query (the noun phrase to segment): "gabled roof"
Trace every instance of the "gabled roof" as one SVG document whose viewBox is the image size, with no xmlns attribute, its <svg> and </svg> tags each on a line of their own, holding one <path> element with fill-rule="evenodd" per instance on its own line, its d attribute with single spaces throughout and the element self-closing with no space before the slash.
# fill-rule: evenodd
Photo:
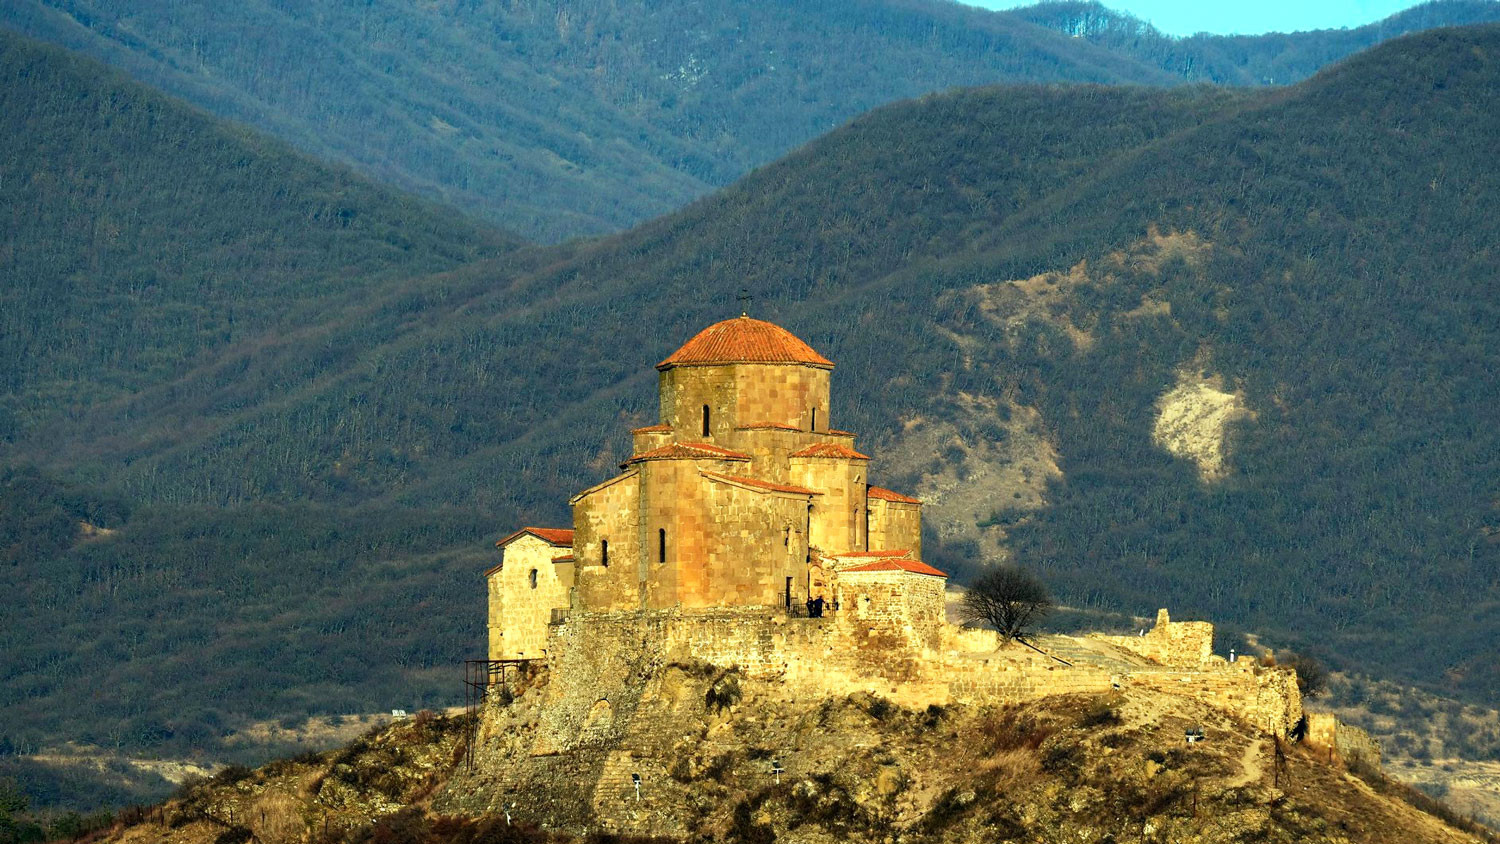
<svg viewBox="0 0 1500 844">
<path fill-rule="evenodd" d="M 709 472 L 699 472 L 703 476 L 711 479 L 754 488 L 760 490 L 788 493 L 800 495 L 821 495 L 819 491 L 793 485 L 770 482 L 754 478 Z"/>
<path fill-rule="evenodd" d="M 572 547 L 574 533 L 573 529 L 529 527 L 525 527 L 509 535 L 496 543 L 496 547 L 503 547 L 513 541 L 527 534 L 537 537 L 552 545 L 560 547 Z"/>
<path fill-rule="evenodd" d="M 900 549 L 896 550 L 849 551 L 830 555 L 837 558 L 886 557 L 905 557 L 911 554 L 910 549 Z"/>
<path fill-rule="evenodd" d="M 564 555 L 551 558 L 551 560 L 554 564 L 561 563 L 568 563 L 575 562 L 575 558 L 573 554 Z"/>
<path fill-rule="evenodd" d="M 916 574 L 947 578 L 945 573 L 920 561 L 901 559 L 883 559 L 877 561 L 841 570 L 840 574 L 867 572 L 882 572 L 901 571 Z"/>
<path fill-rule="evenodd" d="M 771 323 L 742 316 L 706 327 L 656 367 L 663 370 L 673 366 L 714 365 L 741 363 L 798 364 L 830 369 L 835 365 L 816 352 L 807 344 L 784 329 Z"/>
<path fill-rule="evenodd" d="M 918 499 L 895 492 L 891 490 L 871 485 L 867 487 L 867 497 L 899 503 L 916 504 L 920 505 L 922 502 Z"/>
<path fill-rule="evenodd" d="M 805 457 L 835 458 L 869 460 L 869 457 L 845 445 L 838 443 L 818 443 L 802 449 L 789 455 L 794 458 Z"/>
<path fill-rule="evenodd" d="M 567 502 L 571 507 L 588 496 L 621 482 L 638 477 L 640 469 L 632 469 L 628 471 L 624 471 L 619 475 L 601 482 L 572 496 Z M 621 464 L 622 471 L 625 464 Z"/>
<path fill-rule="evenodd" d="M 668 433 L 672 431 L 672 427 L 667 424 L 659 424 L 633 429 L 632 428 L 631 434 L 648 433 Z"/>
<path fill-rule="evenodd" d="M 751 460 L 751 456 L 707 443 L 671 443 L 631 457 L 622 466 L 650 460 L 692 459 Z"/>
<path fill-rule="evenodd" d="M 794 426 L 777 423 L 767 422 L 762 422 L 758 423 L 736 426 L 736 430 L 778 430 L 800 432 L 804 429 Z"/>
</svg>

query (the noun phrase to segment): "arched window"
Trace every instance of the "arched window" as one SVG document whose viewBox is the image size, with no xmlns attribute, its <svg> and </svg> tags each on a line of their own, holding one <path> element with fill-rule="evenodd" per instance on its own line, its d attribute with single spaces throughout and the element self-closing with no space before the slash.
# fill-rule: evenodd
<svg viewBox="0 0 1500 844">
<path fill-rule="evenodd" d="M 607 567 L 609 563 L 608 544 L 608 540 L 601 540 L 601 560 L 603 566 Z"/>
<path fill-rule="evenodd" d="M 531 569 L 529 573 L 529 584 L 531 589 L 536 589 L 538 584 L 538 569 Z"/>
<path fill-rule="evenodd" d="M 705 404 L 702 408 L 702 435 L 706 437 L 710 436 L 710 410 L 709 405 Z"/>
<path fill-rule="evenodd" d="M 661 528 L 658 532 L 658 563 L 665 563 L 667 559 L 667 539 L 665 529 Z"/>
</svg>

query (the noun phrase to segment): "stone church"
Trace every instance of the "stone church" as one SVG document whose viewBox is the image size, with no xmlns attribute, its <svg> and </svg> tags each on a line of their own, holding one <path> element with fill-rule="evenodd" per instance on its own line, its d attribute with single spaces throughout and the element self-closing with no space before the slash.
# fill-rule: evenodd
<svg viewBox="0 0 1500 844">
<path fill-rule="evenodd" d="M 855 449 L 855 434 L 832 427 L 830 392 L 833 363 L 782 327 L 743 315 L 707 327 L 658 365 L 660 424 L 633 430 L 633 453 L 615 476 L 572 497 L 572 528 L 522 528 L 499 542 L 503 562 L 488 571 L 490 660 L 544 658 L 550 623 L 571 613 L 768 606 L 798 614 L 810 599 L 821 598 L 831 607 L 869 608 L 873 596 L 885 617 L 941 615 L 945 574 L 921 562 L 920 501 L 868 483 L 870 457 Z"/>
</svg>

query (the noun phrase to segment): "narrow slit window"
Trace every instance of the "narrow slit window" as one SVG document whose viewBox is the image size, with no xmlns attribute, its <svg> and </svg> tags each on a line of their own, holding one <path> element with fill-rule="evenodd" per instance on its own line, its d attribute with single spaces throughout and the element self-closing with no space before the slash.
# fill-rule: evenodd
<svg viewBox="0 0 1500 844">
<path fill-rule="evenodd" d="M 667 543 L 666 530 L 663 528 L 658 530 L 658 563 L 664 563 L 667 561 Z"/>
<path fill-rule="evenodd" d="M 702 408 L 702 435 L 706 437 L 710 436 L 710 408 L 706 403 Z"/>
<path fill-rule="evenodd" d="M 538 585 L 538 573 L 537 569 L 531 569 L 529 573 L 529 584 L 531 589 L 536 589 Z"/>
<path fill-rule="evenodd" d="M 601 561 L 603 566 L 607 567 L 609 563 L 609 557 L 608 540 L 601 540 Z"/>
<path fill-rule="evenodd" d="M 811 421 L 809 431 L 815 431 L 817 427 L 817 408 L 813 408 L 811 412 Z"/>
</svg>

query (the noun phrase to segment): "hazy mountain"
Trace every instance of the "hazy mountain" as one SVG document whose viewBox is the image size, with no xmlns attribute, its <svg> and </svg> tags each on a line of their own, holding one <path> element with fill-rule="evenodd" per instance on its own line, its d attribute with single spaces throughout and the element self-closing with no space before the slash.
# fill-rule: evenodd
<svg viewBox="0 0 1500 844">
<path fill-rule="evenodd" d="M 403 277 L 407 251 L 374 254 L 362 277 L 390 260 L 397 268 L 356 298 L 330 299 L 293 331 L 272 327 L 199 349 L 194 366 L 156 368 L 111 402 L 84 401 L 58 414 L 37 380 L 15 379 L 6 401 L 33 410 L 4 456 L 42 468 L 7 474 L 4 536 L 14 593 L 0 611 L 9 740 L 32 747 L 66 733 L 99 744 L 172 753 L 221 738 L 242 719 L 441 703 L 459 694 L 453 665 L 480 650 L 485 545 L 518 523 L 561 523 L 567 495 L 608 476 L 627 453 L 626 430 L 654 413 L 654 363 L 698 329 L 737 310 L 735 293 L 748 286 L 756 315 L 782 323 L 836 362 L 834 423 L 861 433 L 878 481 L 928 499 L 929 560 L 960 574 L 983 558 L 1009 554 L 1040 571 L 1068 603 L 1089 609 L 1205 617 L 1274 643 L 1318 650 L 1337 666 L 1412 680 L 1465 697 L 1492 700 L 1500 684 L 1490 653 L 1500 624 L 1500 442 L 1491 420 L 1500 415 L 1495 138 L 1500 136 L 1500 27 L 1427 32 L 1378 47 L 1287 90 L 998 87 L 961 91 L 881 108 L 681 212 L 604 240 L 505 253 L 420 279 Z M 62 183 L 69 159 L 30 150 L 28 184 Z M 89 231 L 146 187 L 83 207 L 68 230 Z M 69 347 L 61 340 L 28 345 L 29 369 L 61 372 Z M 252 185 L 197 184 L 216 209 L 247 206 Z M 28 299 L 16 325 L 48 336 L 57 311 Z M 423 216 L 436 243 L 478 236 L 471 224 Z M 1472 735 L 1458 753 L 1493 755 L 1500 736 Z M 6 192 L 8 219 L 23 219 L 31 201 Z M 175 354 L 147 335 L 134 353 Z M 181 305 L 141 310 L 163 321 Z M 164 235 L 140 231 L 135 250 Z"/>
<path fill-rule="evenodd" d="M 133 0 L 17 0 L 0 7 L 0 24 L 93 55 L 218 114 L 257 126 L 317 155 L 346 162 L 379 179 L 452 203 L 530 237 L 551 241 L 573 235 L 614 231 L 677 208 L 874 106 L 956 86 L 1003 82 L 1075 82 L 1173 84 L 1185 79 L 1240 83 L 1293 82 L 1338 57 L 1411 28 L 1500 18 L 1500 4 L 1461 0 L 1434 4 L 1361 30 L 1243 39 L 1164 39 L 1135 20 L 1091 6 L 1064 5 L 998 14 L 941 0 L 731 0 L 484 2 L 479 3 L 316 0 L 291 6 L 260 0 L 235 3 L 168 3 Z"/>
<path fill-rule="evenodd" d="M 1325 65 L 1389 39 L 1425 29 L 1490 22 L 1500 19 L 1500 5 L 1490 0 L 1434 0 L 1394 14 L 1378 22 L 1355 28 L 1241 36 L 1202 34 L 1180 38 L 1162 34 L 1148 23 L 1093 2 L 1046 2 L 1015 10 L 1011 13 L 1029 21 L 1069 34 L 1160 68 L 1190 81 L 1237 85 L 1288 84 L 1304 79 Z"/>
</svg>

